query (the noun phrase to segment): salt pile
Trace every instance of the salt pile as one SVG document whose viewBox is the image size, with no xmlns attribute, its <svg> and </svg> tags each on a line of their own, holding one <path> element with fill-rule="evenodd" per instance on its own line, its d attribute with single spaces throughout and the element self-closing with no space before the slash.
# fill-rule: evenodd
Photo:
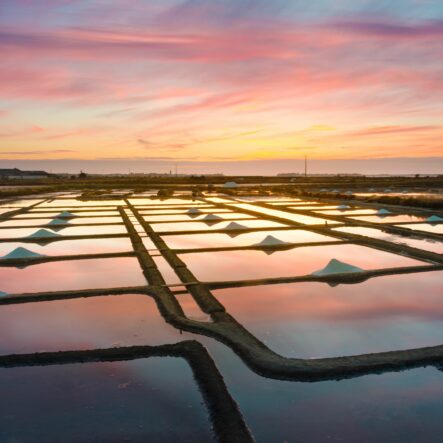
<svg viewBox="0 0 443 443">
<path fill-rule="evenodd" d="M 22 259 L 37 258 L 44 257 L 44 255 L 37 253 L 34 252 L 22 247 L 18 247 L 6 255 L 1 258 L 4 259 Z"/>
<path fill-rule="evenodd" d="M 376 213 L 378 215 L 386 215 L 392 213 L 389 210 L 383 208 L 379 209 Z"/>
<path fill-rule="evenodd" d="M 343 205 L 345 204 L 337 206 L 337 209 L 341 211 L 343 211 L 351 208 L 350 207 L 349 205 Z"/>
<path fill-rule="evenodd" d="M 336 259 L 331 259 L 326 267 L 320 270 L 313 272 L 312 275 L 319 276 L 324 276 L 336 274 L 347 273 L 351 273 L 362 272 L 363 269 L 340 261 Z"/>
<path fill-rule="evenodd" d="M 212 222 L 216 222 L 223 220 L 222 218 L 214 214 L 208 214 L 201 220 Z"/>
<path fill-rule="evenodd" d="M 233 181 L 229 181 L 224 184 L 224 188 L 233 189 L 233 188 L 237 188 L 238 186 L 238 184 L 237 183 Z"/>
<path fill-rule="evenodd" d="M 245 226 L 235 222 L 232 222 L 228 224 L 225 229 L 228 230 L 240 230 L 249 229 Z"/>
<path fill-rule="evenodd" d="M 39 229 L 39 230 L 32 234 L 27 237 L 30 238 L 49 238 L 60 237 L 60 234 L 58 234 L 54 232 L 49 231 L 45 229 Z"/>
<path fill-rule="evenodd" d="M 345 194 L 351 196 L 349 195 L 353 195 L 353 192 L 351 191 L 346 191 Z"/>
<path fill-rule="evenodd" d="M 5 292 L 1 291 L 0 291 L 0 297 L 3 296 L 9 295 Z"/>
<path fill-rule="evenodd" d="M 427 222 L 431 224 L 436 223 L 442 222 L 443 220 L 443 218 L 440 217 L 436 215 L 432 215 L 426 219 Z"/>
<path fill-rule="evenodd" d="M 267 235 L 261 242 L 254 244 L 254 246 L 265 247 L 275 247 L 287 245 L 290 245 L 290 243 L 281 240 L 271 235 Z"/>
</svg>

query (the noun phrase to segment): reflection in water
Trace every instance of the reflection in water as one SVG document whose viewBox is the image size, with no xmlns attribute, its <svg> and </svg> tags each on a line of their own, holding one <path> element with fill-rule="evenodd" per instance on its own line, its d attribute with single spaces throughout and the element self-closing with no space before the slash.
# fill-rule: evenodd
<svg viewBox="0 0 443 443">
<path fill-rule="evenodd" d="M 291 250 L 277 251 L 271 255 L 265 255 L 261 251 L 249 250 L 195 253 L 183 254 L 181 258 L 201 281 L 221 281 L 305 275 L 313 272 L 327 265 L 332 258 L 367 270 L 407 266 L 423 265 L 424 263 L 416 260 L 382 251 L 357 245 L 346 244 L 346 245 L 312 246 L 296 248 Z"/>
<path fill-rule="evenodd" d="M 169 247 L 177 249 L 187 249 L 217 247 L 251 246 L 263 240 L 267 235 L 271 235 L 285 242 L 294 243 L 321 242 L 338 240 L 337 239 L 301 229 L 296 229 L 292 230 L 275 230 L 255 232 L 241 233 L 233 238 L 225 234 L 220 234 L 214 233 L 194 235 L 172 235 L 164 236 L 165 241 Z"/>
<path fill-rule="evenodd" d="M 118 234 L 127 233 L 125 225 L 105 225 L 103 226 L 81 226 L 73 227 L 53 226 L 49 229 L 55 230 L 56 229 L 58 233 L 64 236 L 94 235 L 107 234 Z M 0 230 L 0 238 L 22 238 L 27 237 L 35 233 L 38 228 L 6 228 Z"/>
<path fill-rule="evenodd" d="M 119 237 L 121 238 L 105 239 L 94 239 L 62 240 L 41 245 L 34 243 L 22 243 L 16 242 L 4 243 L 0 243 L 0 256 L 5 255 L 17 247 L 24 247 L 38 253 L 51 256 L 60 255 L 94 254 L 101 253 L 126 252 L 133 250 L 129 237 Z"/>
<path fill-rule="evenodd" d="M 417 278 L 416 274 L 389 276 L 370 279 L 364 283 L 331 287 L 322 283 L 310 282 L 252 287 L 236 288 L 214 291 L 214 294 L 227 310 L 233 316 L 273 350 L 286 356 L 305 358 L 322 357 L 331 357 L 439 345 L 443 343 L 443 301 L 441 297 L 441 283 L 443 272 L 429 272 Z"/>
<path fill-rule="evenodd" d="M 179 332 L 163 320 L 153 299 L 146 295 L 132 295 L 105 296 L 67 300 L 2 306 L 0 310 L 0 354 L 27 353 L 46 351 L 104 348 L 116 346 L 147 345 L 158 345 L 177 342 L 181 340 Z"/>
<path fill-rule="evenodd" d="M 283 210 L 277 210 L 266 208 L 261 207 L 250 204 L 235 204 L 230 206 L 234 207 L 232 208 L 238 207 L 237 208 L 249 210 L 261 213 L 262 214 L 278 217 L 298 223 L 312 225 L 325 224 L 326 220 L 321 218 L 290 213 Z M 327 221 L 328 224 L 340 224 L 340 222 L 328 220 Z"/>
<path fill-rule="evenodd" d="M 154 358 L 123 362 L 78 364 L 59 366 L 0 369 L 0 384 L 2 388 L 0 399 L 0 441 L 25 443 L 44 442 L 141 442 L 200 442 L 213 441 L 206 410 L 188 364 L 184 360 L 176 358 Z"/>
<path fill-rule="evenodd" d="M 442 241 L 427 239 L 416 239 L 388 233 L 375 228 L 355 227 L 342 227 L 338 228 L 334 228 L 334 230 L 375 238 L 399 244 L 404 244 L 415 248 L 438 253 L 443 253 L 443 238 Z"/>
<path fill-rule="evenodd" d="M 350 218 L 360 221 L 364 221 L 374 223 L 392 223 L 413 222 L 419 222 L 424 220 L 425 218 L 424 216 L 422 217 L 410 215 L 391 215 L 387 216 L 376 215 L 372 216 L 356 216 Z"/>
<path fill-rule="evenodd" d="M 443 223 L 438 224 L 422 223 L 415 223 L 417 224 L 413 224 L 399 225 L 400 227 L 418 231 L 431 232 L 429 233 L 439 234 L 443 234 Z"/>
<path fill-rule="evenodd" d="M 208 224 L 201 222 L 188 222 L 182 223 L 178 222 L 174 223 L 160 223 L 156 224 L 154 223 L 151 225 L 154 230 L 158 232 L 188 231 L 199 230 L 204 230 L 225 229 L 229 225 L 230 221 L 225 221 L 208 226 Z M 269 228 L 285 226 L 279 223 L 270 221 L 262 220 L 256 220 L 242 220 L 240 223 L 248 228 L 264 228 L 269 227 Z"/>
<path fill-rule="evenodd" d="M 52 262 L 31 265 L 22 269 L 7 267 L 0 267 L 0 290 L 9 293 L 17 293 L 85 289 L 119 287 L 147 285 L 136 258 L 130 257 L 79 260 Z"/>
</svg>

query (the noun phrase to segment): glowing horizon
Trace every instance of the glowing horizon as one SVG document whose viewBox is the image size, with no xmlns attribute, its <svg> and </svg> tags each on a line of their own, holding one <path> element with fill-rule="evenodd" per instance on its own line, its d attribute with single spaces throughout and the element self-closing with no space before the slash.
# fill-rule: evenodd
<svg viewBox="0 0 443 443">
<path fill-rule="evenodd" d="M 443 9 L 439 1 L 393 0 L 372 6 L 363 0 L 336 2 L 318 0 L 302 5 L 297 1 L 231 0 L 140 1 L 4 0 L 0 6 L 2 68 L 0 72 L 1 162 L 28 161 L 148 159 L 161 161 L 212 162 L 299 160 L 306 154 L 313 160 L 360 160 L 376 158 L 441 158 L 443 154 L 443 87 Z"/>
</svg>

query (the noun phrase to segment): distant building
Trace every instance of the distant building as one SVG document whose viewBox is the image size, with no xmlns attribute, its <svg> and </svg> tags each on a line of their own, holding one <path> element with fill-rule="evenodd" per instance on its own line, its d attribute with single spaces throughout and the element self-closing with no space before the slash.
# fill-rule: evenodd
<svg viewBox="0 0 443 443">
<path fill-rule="evenodd" d="M 11 169 L 0 169 L 0 179 L 36 179 L 47 178 L 51 175 L 45 171 L 23 171 L 17 168 Z"/>
</svg>

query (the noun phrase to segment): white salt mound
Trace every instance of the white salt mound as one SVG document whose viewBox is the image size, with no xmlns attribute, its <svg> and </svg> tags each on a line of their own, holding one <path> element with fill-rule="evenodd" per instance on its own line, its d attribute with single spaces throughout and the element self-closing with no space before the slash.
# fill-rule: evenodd
<svg viewBox="0 0 443 443">
<path fill-rule="evenodd" d="M 229 181 L 224 184 L 224 188 L 228 188 L 230 189 L 239 187 L 237 183 L 233 181 Z"/>
<path fill-rule="evenodd" d="M 232 222 L 228 224 L 225 229 L 228 230 L 240 230 L 249 229 L 245 226 L 235 222 Z"/>
<path fill-rule="evenodd" d="M 430 223 L 442 222 L 443 220 L 443 218 L 440 217 L 436 215 L 433 215 L 429 217 L 425 220 Z"/>
<path fill-rule="evenodd" d="M 313 272 L 312 275 L 319 276 L 323 276 L 344 273 L 349 273 L 362 272 L 363 269 L 340 261 L 336 259 L 331 259 L 326 267 L 317 271 Z"/>
<path fill-rule="evenodd" d="M 384 215 L 392 213 L 389 210 L 382 208 L 378 210 L 376 214 L 379 215 Z"/>
<path fill-rule="evenodd" d="M 39 229 L 39 230 L 32 234 L 27 237 L 30 238 L 47 238 L 60 237 L 60 235 L 54 232 L 46 230 L 47 229 Z"/>
<path fill-rule="evenodd" d="M 221 221 L 222 219 L 222 218 L 214 214 L 208 214 L 201 220 L 208 221 Z"/>
<path fill-rule="evenodd" d="M 1 291 L 0 291 L 0 297 L 3 296 L 9 295 L 5 292 Z"/>
<path fill-rule="evenodd" d="M 350 206 L 348 205 L 343 205 L 345 204 L 337 206 L 337 209 L 340 210 L 346 210 L 350 208 Z"/>
<path fill-rule="evenodd" d="M 267 235 L 261 242 L 255 244 L 254 246 L 269 247 L 281 246 L 285 245 L 289 245 L 290 243 L 281 240 L 276 238 L 271 235 Z"/>
<path fill-rule="evenodd" d="M 37 253 L 34 252 L 22 247 L 18 247 L 6 255 L 1 258 L 4 259 L 16 259 L 33 258 L 37 258 L 44 257 L 44 255 Z"/>
</svg>

